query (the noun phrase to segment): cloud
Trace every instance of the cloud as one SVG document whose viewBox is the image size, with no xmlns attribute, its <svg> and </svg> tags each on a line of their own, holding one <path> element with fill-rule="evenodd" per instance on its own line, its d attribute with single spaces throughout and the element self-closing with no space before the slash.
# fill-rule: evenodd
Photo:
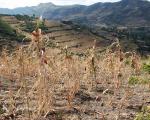
<svg viewBox="0 0 150 120">
<path fill-rule="evenodd" d="M 0 7 L 5 8 L 12 8 L 19 7 L 30 6 L 34 6 L 39 4 L 40 3 L 44 3 L 51 2 L 57 5 L 66 5 L 77 4 L 81 4 L 88 5 L 98 2 L 111 2 L 120 1 L 118 0 L 0 0 Z"/>
</svg>

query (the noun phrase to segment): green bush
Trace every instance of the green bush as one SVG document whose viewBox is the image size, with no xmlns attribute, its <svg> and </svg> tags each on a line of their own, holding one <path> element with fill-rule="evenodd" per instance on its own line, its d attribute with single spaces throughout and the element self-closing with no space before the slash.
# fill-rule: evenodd
<svg viewBox="0 0 150 120">
<path fill-rule="evenodd" d="M 15 32 L 14 31 L 12 27 L 4 21 L 1 19 L 0 20 L 0 33 L 4 35 L 14 35 Z"/>
<path fill-rule="evenodd" d="M 137 114 L 137 115 L 134 120 L 150 120 L 150 107 L 148 106 L 144 107 L 143 107 L 141 112 Z"/>
<path fill-rule="evenodd" d="M 139 113 L 134 120 L 150 120 L 150 113 L 145 114 L 143 113 Z"/>
<path fill-rule="evenodd" d="M 146 72 L 150 73 L 150 64 L 143 64 L 143 70 Z"/>
<path fill-rule="evenodd" d="M 131 85 L 135 85 L 139 83 L 139 78 L 135 76 L 131 76 L 129 79 L 128 84 Z"/>
<path fill-rule="evenodd" d="M 48 29 L 45 25 L 43 21 L 39 21 L 37 24 L 31 21 L 26 21 L 24 27 L 23 25 L 24 29 L 23 30 L 27 32 L 31 32 L 30 33 L 36 29 L 37 28 L 41 28 L 43 32 L 46 32 Z"/>
<path fill-rule="evenodd" d="M 146 78 L 144 79 L 142 79 L 140 80 L 140 84 L 146 85 L 150 83 L 150 79 Z"/>
<path fill-rule="evenodd" d="M 138 84 L 141 85 L 139 84 L 144 85 L 148 85 L 150 83 L 150 79 L 146 78 L 142 78 L 135 76 L 131 76 L 129 79 L 128 84 L 130 85 L 134 85 Z"/>
<path fill-rule="evenodd" d="M 29 32 L 31 32 L 35 30 L 36 26 L 36 24 L 32 22 L 27 21 L 29 22 L 27 22 L 26 20 L 26 23 L 24 31 Z"/>
<path fill-rule="evenodd" d="M 127 59 L 124 61 L 125 65 L 130 65 L 130 63 L 131 63 L 129 59 Z"/>
<path fill-rule="evenodd" d="M 22 39 L 26 36 L 19 34 L 17 34 L 15 30 L 7 23 L 1 19 L 0 20 L 0 36 L 2 36 L 2 37 L 10 40 L 11 38 L 12 42 L 14 40 L 19 42 L 23 40 Z"/>
<path fill-rule="evenodd" d="M 21 21 L 32 21 L 33 19 L 34 18 L 27 15 L 15 15 L 16 18 Z"/>
<path fill-rule="evenodd" d="M 42 29 L 42 31 L 46 32 L 48 29 L 46 25 L 45 26 L 44 21 L 38 21 L 37 26 L 38 28 Z"/>
<path fill-rule="evenodd" d="M 3 107 L 1 103 L 0 106 L 0 115 L 4 113 Z"/>
</svg>

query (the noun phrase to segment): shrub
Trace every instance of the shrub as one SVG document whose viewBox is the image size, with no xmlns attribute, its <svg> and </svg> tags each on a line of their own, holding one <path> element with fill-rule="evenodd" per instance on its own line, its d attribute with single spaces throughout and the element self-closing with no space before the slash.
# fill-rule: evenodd
<svg viewBox="0 0 150 120">
<path fill-rule="evenodd" d="M 135 119 L 133 120 L 150 120 L 150 110 L 149 106 L 144 107 L 142 108 L 142 112 L 138 113 Z"/>
<path fill-rule="evenodd" d="M 0 20 L 0 33 L 4 35 L 13 35 L 15 33 L 12 27 L 4 21 L 1 19 Z"/>
<path fill-rule="evenodd" d="M 144 78 L 146 79 L 141 79 L 140 81 L 140 85 L 141 84 L 145 85 L 150 83 L 150 79 Z"/>
<path fill-rule="evenodd" d="M 26 21 L 24 26 L 22 27 L 24 27 L 24 31 L 28 32 L 32 32 L 33 31 L 37 28 L 39 28 L 43 30 L 43 32 L 46 32 L 48 29 L 45 25 L 43 21 L 39 21 L 38 24 L 35 23 L 31 21 Z"/>
<path fill-rule="evenodd" d="M 15 15 L 16 18 L 21 21 L 32 21 L 33 19 L 34 18 L 27 15 Z"/>
<path fill-rule="evenodd" d="M 131 76 L 129 79 L 128 84 L 133 85 L 135 85 L 139 83 L 139 78 L 135 76 Z"/>
<path fill-rule="evenodd" d="M 131 63 L 129 59 L 127 59 L 124 61 L 125 65 L 130 65 L 130 63 Z"/>
<path fill-rule="evenodd" d="M 2 104 L 0 104 L 0 114 L 3 114 L 4 112 Z"/>
<path fill-rule="evenodd" d="M 25 36 L 21 34 L 19 34 L 14 30 L 16 29 L 14 29 L 7 23 L 1 19 L 0 20 L 0 35 L 4 37 L 3 38 L 9 39 L 8 38 L 12 40 L 13 41 L 14 40 L 19 42 L 22 41 L 22 40 Z"/>
<path fill-rule="evenodd" d="M 36 24 L 30 21 L 26 21 L 24 27 L 24 31 L 29 32 L 31 32 L 35 30 L 36 26 Z"/>
<path fill-rule="evenodd" d="M 146 72 L 150 73 L 150 64 L 144 64 L 143 66 L 143 70 Z"/>
</svg>

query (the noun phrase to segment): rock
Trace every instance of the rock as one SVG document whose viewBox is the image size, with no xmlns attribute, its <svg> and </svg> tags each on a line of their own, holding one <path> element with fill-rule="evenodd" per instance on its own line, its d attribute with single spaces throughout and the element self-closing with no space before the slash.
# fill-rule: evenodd
<svg viewBox="0 0 150 120">
<path fill-rule="evenodd" d="M 95 98 L 90 96 L 91 95 L 82 91 L 80 91 L 74 95 L 76 96 L 74 97 L 80 98 L 81 102 L 93 100 L 95 100 Z"/>
<path fill-rule="evenodd" d="M 143 105 L 144 104 L 137 104 L 136 102 L 133 104 L 131 104 L 126 107 L 127 109 L 131 109 L 136 111 L 140 111 L 142 109 Z"/>
<path fill-rule="evenodd" d="M 105 89 L 102 85 L 97 85 L 96 90 L 96 92 L 98 92 L 102 93 Z"/>
<path fill-rule="evenodd" d="M 121 113 L 120 115 L 120 119 L 123 120 L 133 120 L 135 115 L 136 114 L 130 113 L 131 114 L 127 113 Z"/>
</svg>

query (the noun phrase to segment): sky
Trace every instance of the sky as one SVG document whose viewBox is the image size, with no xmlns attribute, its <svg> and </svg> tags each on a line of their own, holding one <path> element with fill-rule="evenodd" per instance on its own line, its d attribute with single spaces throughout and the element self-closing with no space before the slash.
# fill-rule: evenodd
<svg viewBox="0 0 150 120">
<path fill-rule="evenodd" d="M 38 5 L 40 3 L 44 3 L 51 2 L 57 5 L 66 5 L 77 4 L 81 4 L 88 5 L 98 2 L 112 2 L 121 1 L 119 0 L 0 0 L 0 8 L 14 8 L 18 7 L 33 6 Z"/>
</svg>

